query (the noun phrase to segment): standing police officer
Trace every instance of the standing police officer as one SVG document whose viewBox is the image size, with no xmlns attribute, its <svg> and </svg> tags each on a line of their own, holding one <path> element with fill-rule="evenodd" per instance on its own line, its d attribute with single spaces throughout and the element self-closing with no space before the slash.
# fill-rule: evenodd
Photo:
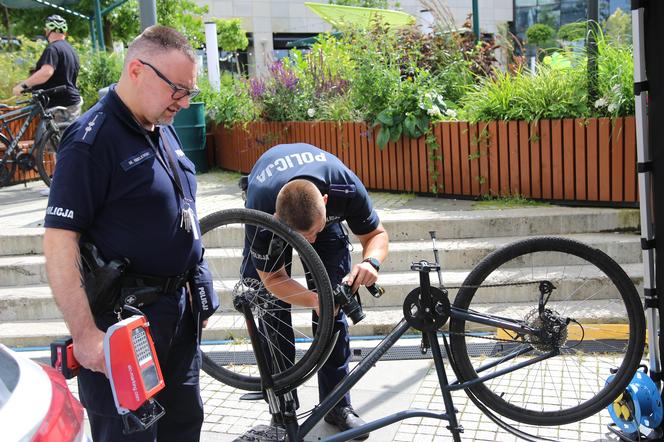
<svg viewBox="0 0 664 442">
<path fill-rule="evenodd" d="M 376 282 L 378 270 L 388 251 L 388 236 L 372 206 L 368 193 L 359 178 L 335 156 L 309 144 L 299 143 L 274 146 L 260 157 L 249 174 L 246 195 L 246 207 L 270 213 L 302 235 L 312 244 L 325 266 L 333 288 L 345 279 L 353 293 L 362 285 L 371 286 Z M 275 333 L 281 337 L 293 338 L 289 306 L 293 304 L 316 309 L 318 305 L 316 293 L 306 290 L 291 278 L 284 267 L 269 273 L 259 270 L 270 268 L 266 263 L 270 258 L 262 253 L 245 249 L 245 277 L 259 277 L 269 291 L 278 298 L 284 307 L 277 315 L 276 327 L 283 327 Z M 321 402 L 347 374 L 350 352 L 347 320 L 342 310 L 335 317 L 334 330 L 341 333 L 329 358 L 318 373 L 319 398 Z M 364 424 L 352 407 L 349 393 L 326 416 L 324 420 L 343 431 Z M 361 240 L 363 260 L 351 268 L 350 243 L 341 225 L 342 220 L 347 220 L 349 228 Z M 294 346 L 280 341 L 281 353 L 292 359 Z M 251 247 L 262 249 L 267 245 L 255 244 Z M 279 416 L 274 416 L 273 422 L 279 423 Z M 367 439 L 367 433 L 357 439 Z M 314 327 L 318 319 L 314 313 Z"/>
<path fill-rule="evenodd" d="M 45 222 L 44 250 L 51 289 L 73 338 L 75 357 L 83 367 L 78 377 L 80 398 L 88 413 L 94 441 L 198 441 L 203 420 L 203 410 L 199 386 L 200 354 L 191 304 L 183 286 L 189 272 L 203 261 L 195 204 L 196 184 L 194 165 L 185 157 L 171 125 L 175 114 L 197 94 L 195 55 L 187 40 L 175 30 L 160 25 L 148 28 L 129 45 L 119 83 L 99 102 L 66 130 L 58 154 L 58 164 L 51 189 Z M 166 411 L 165 416 L 147 430 L 127 436 L 122 435 L 122 422 L 116 410 L 105 367 L 103 348 L 104 331 L 118 319 L 113 311 L 92 315 L 83 286 L 79 243 L 93 243 L 105 260 L 126 259 L 129 263 L 126 278 L 121 284 L 151 287 L 157 296 L 141 308 L 149 321 L 166 386 L 156 397 Z"/>
</svg>

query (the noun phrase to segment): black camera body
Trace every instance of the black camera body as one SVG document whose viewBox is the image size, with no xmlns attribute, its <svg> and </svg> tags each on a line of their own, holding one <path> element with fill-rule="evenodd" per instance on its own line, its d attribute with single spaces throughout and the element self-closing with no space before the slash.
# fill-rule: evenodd
<svg viewBox="0 0 664 442">
<path fill-rule="evenodd" d="M 355 295 L 351 292 L 351 287 L 345 283 L 341 283 L 335 288 L 333 293 L 335 305 L 339 305 L 344 312 L 351 320 L 355 325 L 366 317 L 366 316 L 359 301 L 359 297 Z"/>
</svg>

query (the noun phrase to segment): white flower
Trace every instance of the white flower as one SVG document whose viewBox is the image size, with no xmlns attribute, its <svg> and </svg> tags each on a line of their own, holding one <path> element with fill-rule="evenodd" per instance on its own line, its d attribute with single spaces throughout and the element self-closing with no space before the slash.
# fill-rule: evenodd
<svg viewBox="0 0 664 442">
<path fill-rule="evenodd" d="M 430 109 L 427 110 L 427 114 L 430 116 L 440 116 L 441 114 L 441 112 L 438 106 L 437 105 L 433 105 Z"/>
<path fill-rule="evenodd" d="M 451 109 L 447 109 L 445 112 L 446 115 L 450 117 L 455 118 L 457 117 L 457 112 L 455 110 Z"/>
<path fill-rule="evenodd" d="M 611 113 L 612 113 L 617 110 L 618 106 L 616 103 L 610 103 L 608 107 L 608 112 Z"/>
<path fill-rule="evenodd" d="M 601 98 L 597 100 L 596 100 L 594 104 L 595 107 L 598 108 L 603 107 L 607 105 L 607 101 L 605 98 Z"/>
<path fill-rule="evenodd" d="M 307 111 L 307 115 L 311 118 L 313 118 L 315 115 L 315 109 L 311 108 L 310 107 Z"/>
</svg>

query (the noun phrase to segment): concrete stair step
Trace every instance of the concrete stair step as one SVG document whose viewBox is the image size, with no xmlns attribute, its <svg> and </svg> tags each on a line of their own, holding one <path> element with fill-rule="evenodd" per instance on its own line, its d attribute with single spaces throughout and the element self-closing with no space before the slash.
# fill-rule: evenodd
<svg viewBox="0 0 664 442">
<path fill-rule="evenodd" d="M 0 232 L 0 252 L 3 256 L 10 255 L 21 255 L 38 254 L 42 253 L 42 244 L 44 228 L 3 228 Z"/>
<path fill-rule="evenodd" d="M 70 335 L 63 320 L 52 319 L 36 321 L 3 321 L 0 325 L 0 342 L 10 347 L 36 347 L 47 346 L 55 340 Z M 583 324 L 618 324 L 625 323 L 625 319 L 618 309 L 600 300 L 596 301 L 569 301 L 561 308 L 569 312 L 574 312 L 574 318 Z M 365 308 L 366 318 L 357 324 L 350 326 L 350 335 L 355 336 L 366 336 L 387 335 L 403 317 L 402 308 Z M 223 347 L 224 341 L 231 339 L 241 339 L 247 337 L 243 318 L 236 312 L 221 312 L 211 317 L 203 336 L 203 341 L 214 341 Z M 527 303 L 512 303 L 490 304 L 474 306 L 478 311 L 488 310 L 496 315 L 510 317 L 524 317 L 537 306 L 532 302 Z M 311 312 L 304 310 L 293 311 L 293 326 L 305 336 L 311 336 Z M 472 331 L 487 331 L 484 326 L 473 326 Z M 244 349 L 244 345 L 234 343 L 233 348 L 239 351 Z M 585 326 L 588 330 L 595 327 Z"/>
<path fill-rule="evenodd" d="M 0 287 L 0 322 L 13 321 L 57 320 L 62 317 L 51 295 L 50 288 L 45 284 L 19 287 Z M 376 299 L 362 288 L 360 293 L 363 305 L 368 308 L 400 308 L 406 296 L 420 284 L 418 272 L 381 273 L 378 282 L 385 290 L 385 295 Z M 596 291 L 601 281 L 591 270 L 575 275 L 574 266 L 560 266 L 558 267 L 547 267 L 547 273 L 562 271 L 573 276 L 564 279 L 564 285 L 558 287 L 561 291 L 574 294 L 573 299 L 580 299 L 590 291 Z M 537 289 L 530 285 L 511 285 L 492 289 L 485 302 L 508 303 L 519 302 L 533 299 Z M 222 310 L 234 311 L 232 304 L 232 291 L 238 279 L 226 279 L 217 281 L 215 285 L 220 297 Z M 470 270 L 449 270 L 442 273 L 444 284 L 448 287 L 457 287 L 462 284 L 469 271 Z M 643 266 L 639 263 L 622 265 L 639 290 L 642 285 Z M 508 269 L 513 273 L 504 273 L 505 280 L 511 282 L 517 280 L 519 274 L 532 273 L 532 267 Z M 438 286 L 437 274 L 433 273 L 429 277 L 432 285 Z M 616 295 L 606 290 L 600 292 L 602 297 L 608 297 Z M 457 290 L 452 288 L 448 292 L 451 300 L 456 296 Z M 577 290 L 581 286 L 585 291 Z"/>
<path fill-rule="evenodd" d="M 489 238 L 445 239 L 436 241 L 442 266 L 448 270 L 468 269 L 472 267 L 493 250 L 520 239 L 519 237 L 495 237 Z M 40 255 L 13 255 L 11 256 L 0 256 L 0 286 L 18 286 L 47 283 L 44 257 Z M 565 236 L 599 248 L 621 264 L 640 262 L 641 258 L 640 237 L 634 234 L 626 233 L 590 233 L 586 234 L 570 234 Z M 381 267 L 381 272 L 403 272 L 409 269 L 411 263 L 422 259 L 433 261 L 432 243 L 424 241 L 395 241 L 390 243 L 390 252 L 387 259 Z M 217 248 L 207 246 L 206 256 L 216 275 L 226 278 L 234 277 L 241 266 L 242 252 L 241 248 Z M 361 260 L 361 245 L 353 244 L 352 261 L 357 262 Z M 302 272 L 299 260 L 295 259 L 295 275 Z"/>
</svg>

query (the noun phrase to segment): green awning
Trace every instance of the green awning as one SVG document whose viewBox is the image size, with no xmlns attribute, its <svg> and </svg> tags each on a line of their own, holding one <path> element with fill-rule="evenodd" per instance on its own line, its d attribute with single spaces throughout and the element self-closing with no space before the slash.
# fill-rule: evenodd
<svg viewBox="0 0 664 442">
<path fill-rule="evenodd" d="M 311 47 L 315 43 L 316 43 L 318 39 L 322 34 L 319 34 L 314 36 L 300 39 L 292 41 L 287 43 L 286 46 L 290 48 L 307 48 Z M 338 38 L 342 36 L 342 32 L 335 32 L 328 34 L 333 37 Z"/>
<path fill-rule="evenodd" d="M 326 21 L 338 29 L 344 25 L 350 25 L 361 29 L 368 28 L 373 20 L 377 18 L 382 22 L 391 26 L 398 27 L 410 25 L 414 24 L 416 20 L 413 16 L 404 12 L 384 9 L 347 6 L 335 5 L 319 3 L 305 2 L 306 6 Z"/>
</svg>

